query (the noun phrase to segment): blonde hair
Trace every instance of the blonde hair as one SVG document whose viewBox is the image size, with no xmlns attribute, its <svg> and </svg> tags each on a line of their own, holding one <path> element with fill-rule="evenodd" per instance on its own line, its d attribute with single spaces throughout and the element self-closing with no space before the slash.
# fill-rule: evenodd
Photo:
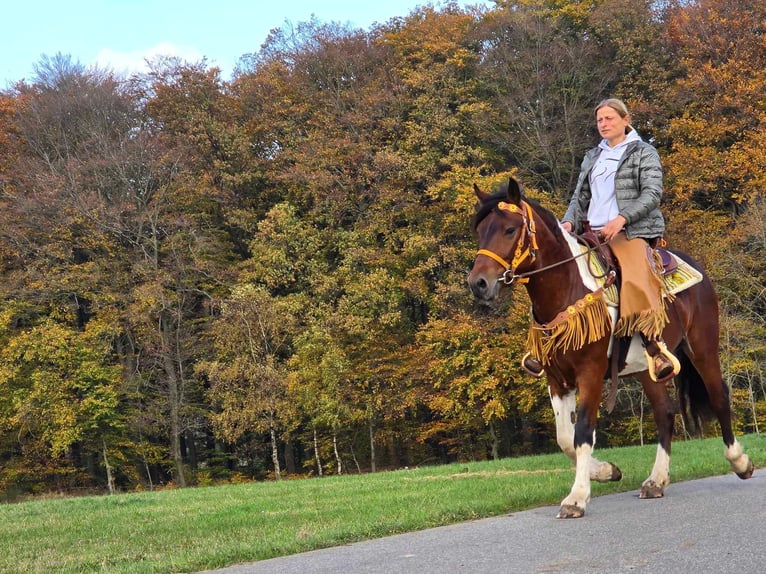
<svg viewBox="0 0 766 574">
<path fill-rule="evenodd" d="M 627 107 L 623 101 L 619 99 L 615 98 L 609 98 L 601 101 L 594 109 L 594 117 L 600 109 L 607 106 L 614 110 L 623 118 L 630 115 Z"/>
</svg>

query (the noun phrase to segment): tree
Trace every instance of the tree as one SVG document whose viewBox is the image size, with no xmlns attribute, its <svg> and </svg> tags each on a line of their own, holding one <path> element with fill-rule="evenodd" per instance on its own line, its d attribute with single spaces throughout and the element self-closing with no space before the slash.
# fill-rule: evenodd
<svg viewBox="0 0 766 574">
<path fill-rule="evenodd" d="M 670 123 L 669 132 L 673 148 L 667 158 L 670 186 L 677 201 L 686 203 L 690 201 L 703 208 L 727 209 L 736 213 L 760 196 L 766 171 L 763 148 L 764 92 L 766 84 L 766 48 L 762 41 L 766 11 L 762 1 L 701 0 L 680 5 L 672 12 L 669 28 L 675 54 L 683 68 L 683 75 L 668 96 L 677 115 Z"/>
<path fill-rule="evenodd" d="M 480 71 L 482 82 L 490 107 L 480 119 L 478 128 L 498 155 L 497 166 L 498 172 L 518 165 L 522 178 L 528 185 L 558 194 L 562 199 L 568 197 L 574 185 L 582 155 L 592 141 L 592 120 L 591 111 L 596 99 L 612 85 L 619 70 L 601 65 L 604 50 L 584 33 L 575 33 L 566 23 L 570 20 L 536 1 L 532 7 L 524 3 L 488 14 L 483 23 L 484 50 Z"/>
<path fill-rule="evenodd" d="M 209 380 L 209 394 L 213 404 L 218 410 L 212 417 L 215 429 L 225 441 L 234 443 L 250 432 L 267 432 L 271 445 L 271 454 L 275 477 L 281 477 L 277 439 L 283 425 L 283 410 L 286 406 L 286 370 L 284 366 L 285 347 L 290 343 L 292 321 L 288 309 L 273 302 L 265 289 L 244 285 L 232 291 L 231 297 L 222 302 L 220 319 L 215 324 L 214 360 L 198 362 L 197 370 Z"/>
<path fill-rule="evenodd" d="M 151 177 L 145 179 L 151 183 L 147 194 L 131 193 L 137 204 L 125 221 L 131 228 L 133 240 L 126 254 L 132 265 L 130 300 L 125 319 L 131 335 L 137 378 L 146 396 L 157 405 L 154 427 L 169 435 L 175 482 L 183 487 L 187 482 L 184 464 L 196 465 L 198 436 L 206 434 L 209 425 L 206 400 L 201 382 L 194 374 L 194 364 L 207 350 L 204 335 L 214 298 L 227 292 L 227 271 L 236 259 L 237 238 L 225 216 L 227 207 L 233 204 L 232 186 L 225 175 L 236 163 L 236 125 L 227 131 L 228 117 L 217 69 L 206 70 L 203 64 L 187 65 L 172 60 L 159 62 L 146 79 L 134 87 L 144 105 L 141 126 L 153 151 L 142 165 Z"/>
<path fill-rule="evenodd" d="M 297 408 L 303 415 L 303 422 L 312 430 L 317 472 L 320 477 L 323 473 L 317 431 L 330 431 L 332 440 L 332 450 L 335 461 L 336 474 L 342 474 L 344 467 L 338 444 L 338 435 L 344 430 L 348 431 L 352 426 L 354 414 L 349 394 L 350 381 L 349 362 L 344 352 L 331 334 L 321 332 L 316 325 L 295 340 L 295 352 L 289 361 L 288 394 Z"/>
<path fill-rule="evenodd" d="M 126 446 L 119 438 L 124 429 L 126 420 L 124 387 L 121 382 L 119 365 L 115 362 L 109 343 L 115 323 L 92 320 L 82 332 L 50 319 L 43 319 L 27 325 L 23 315 L 31 310 L 22 305 L 4 307 L 0 332 L 5 344 L 0 355 L 0 430 L 15 433 L 23 456 L 12 465 L 30 483 L 37 482 L 41 466 L 48 466 L 43 457 L 66 463 L 57 470 L 59 480 L 66 481 L 69 473 L 76 479 L 78 451 L 86 457 L 101 451 L 109 492 L 114 490 L 113 471 L 108 452 Z"/>
<path fill-rule="evenodd" d="M 394 126 L 388 125 L 395 116 L 390 107 L 396 95 L 385 90 L 387 70 L 385 51 L 371 42 L 365 34 L 335 24 L 321 25 L 313 21 L 299 25 L 295 30 L 276 32 L 270 36 L 260 53 L 246 61 L 234 85 L 247 131 L 255 151 L 255 162 L 269 173 L 260 192 L 261 200 L 276 197 L 289 202 L 303 213 L 310 210 L 320 226 L 350 226 L 376 197 L 378 183 L 396 168 L 385 166 L 387 141 Z"/>
<path fill-rule="evenodd" d="M 9 242 L 18 251 L 18 267 L 12 270 L 17 285 L 56 300 L 76 302 L 80 325 L 110 309 L 119 314 L 122 329 L 114 335 L 126 374 L 136 385 L 137 422 L 153 418 L 151 432 L 167 432 L 176 482 L 185 486 L 184 457 L 194 462 L 195 433 L 206 426 L 200 385 L 190 375 L 195 355 L 205 351 L 198 338 L 206 317 L 206 303 L 222 285 L 222 269 L 232 261 L 232 246 L 218 207 L 226 200 L 207 176 L 216 168 L 193 144 L 196 124 L 185 125 L 173 119 L 178 107 L 186 106 L 188 119 L 224 113 L 205 106 L 205 99 L 182 98 L 176 94 L 211 97 L 219 88 L 217 76 L 194 68 L 162 69 L 144 83 L 121 84 L 108 74 L 64 67 L 63 75 L 49 77 L 44 83 L 19 87 L 20 112 L 16 123 L 29 151 L 14 171 L 13 187 L 9 189 Z M 20 264 L 25 255 L 31 255 L 33 266 Z M 44 257 L 34 255 L 38 248 Z"/>
<path fill-rule="evenodd" d="M 671 44 L 667 28 L 668 10 L 662 3 L 651 0 L 600 0 L 593 9 L 585 22 L 593 42 L 601 47 L 601 60 L 608 62 L 613 76 L 605 91 L 593 95 L 594 100 L 590 109 L 603 97 L 618 97 L 629 103 L 633 125 L 644 138 L 659 147 L 666 145 L 666 134 L 668 118 L 676 109 L 667 100 L 667 95 L 675 81 L 683 75 Z"/>
<path fill-rule="evenodd" d="M 107 159 L 133 125 L 134 110 L 131 100 L 111 75 L 95 70 L 87 70 L 60 55 L 53 59 L 43 59 L 36 85 L 18 84 L 14 89 L 15 112 L 9 123 L 10 144 L 4 171 L 2 226 L 2 308 L 12 320 L 8 333 L 8 348 L 25 354 L 30 360 L 18 358 L 22 370 L 10 375 L 9 384 L 24 385 L 39 408 L 40 424 L 48 424 L 45 436 L 34 448 L 26 440 L 19 446 L 24 452 L 59 457 L 63 449 L 82 454 L 68 458 L 77 473 L 88 466 L 92 452 L 101 453 L 107 469 L 109 490 L 114 489 L 111 456 L 124 464 L 133 442 L 123 434 L 129 411 L 126 389 L 116 381 L 120 356 L 112 350 L 119 348 L 120 333 L 117 297 L 125 271 L 118 256 L 120 239 L 99 223 L 107 205 L 120 198 Z M 81 399 L 80 410 L 63 402 Z M 122 463 L 120 471 L 125 478 L 131 474 Z M 49 363 L 45 353 L 58 358 Z M 57 410 L 66 420 L 56 419 Z M 34 332 L 18 330 L 22 325 Z"/>
</svg>

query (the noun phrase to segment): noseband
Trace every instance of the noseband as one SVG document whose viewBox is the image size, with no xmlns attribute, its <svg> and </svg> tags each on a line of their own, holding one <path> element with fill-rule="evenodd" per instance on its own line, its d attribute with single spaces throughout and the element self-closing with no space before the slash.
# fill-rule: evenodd
<svg viewBox="0 0 766 574">
<path fill-rule="evenodd" d="M 508 263 L 504 258 L 487 249 L 480 249 L 477 254 L 489 257 L 506 269 L 500 278 L 506 285 L 512 284 L 517 279 L 519 284 L 529 282 L 528 274 L 517 275 L 515 271 L 522 263 L 528 259 L 530 263 L 535 261 L 538 249 L 535 224 L 531 208 L 527 202 L 521 201 L 521 207 L 504 202 L 498 203 L 498 209 L 521 215 L 524 224 L 521 229 L 521 237 L 517 243 L 516 250 L 512 262 Z"/>
</svg>

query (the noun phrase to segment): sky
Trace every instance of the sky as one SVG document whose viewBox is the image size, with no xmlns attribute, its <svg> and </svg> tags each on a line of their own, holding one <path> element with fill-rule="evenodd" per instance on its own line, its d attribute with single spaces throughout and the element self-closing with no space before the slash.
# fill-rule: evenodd
<svg viewBox="0 0 766 574">
<path fill-rule="evenodd" d="M 314 15 L 321 23 L 338 22 L 368 31 L 374 23 L 384 23 L 395 17 L 408 15 L 418 6 L 431 5 L 438 8 L 446 4 L 443 0 L 106 0 L 14 0 L 3 7 L 3 30 L 0 34 L 0 90 L 22 79 L 33 80 L 35 66 L 43 55 L 52 57 L 60 53 L 85 66 L 95 65 L 125 74 L 145 70 L 145 60 L 160 55 L 176 56 L 186 61 L 197 62 L 205 57 L 210 66 L 219 66 L 223 79 L 228 79 L 241 55 L 257 52 L 272 29 L 307 21 Z M 493 2 L 478 0 L 458 1 L 459 6 L 482 5 L 492 6 Z"/>
</svg>

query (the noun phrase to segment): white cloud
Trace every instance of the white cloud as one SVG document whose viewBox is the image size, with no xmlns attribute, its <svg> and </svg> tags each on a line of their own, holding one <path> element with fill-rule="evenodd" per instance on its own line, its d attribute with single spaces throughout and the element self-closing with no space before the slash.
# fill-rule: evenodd
<svg viewBox="0 0 766 574">
<path fill-rule="evenodd" d="M 184 61 L 195 62 L 202 60 L 203 56 L 199 51 L 191 47 L 179 46 L 169 43 L 161 43 L 147 49 L 124 52 L 115 51 L 107 48 L 100 51 L 97 55 L 93 63 L 100 68 L 111 70 L 117 74 L 123 74 L 127 76 L 136 73 L 148 72 L 147 62 L 159 56 L 166 56 L 177 57 Z"/>
</svg>

